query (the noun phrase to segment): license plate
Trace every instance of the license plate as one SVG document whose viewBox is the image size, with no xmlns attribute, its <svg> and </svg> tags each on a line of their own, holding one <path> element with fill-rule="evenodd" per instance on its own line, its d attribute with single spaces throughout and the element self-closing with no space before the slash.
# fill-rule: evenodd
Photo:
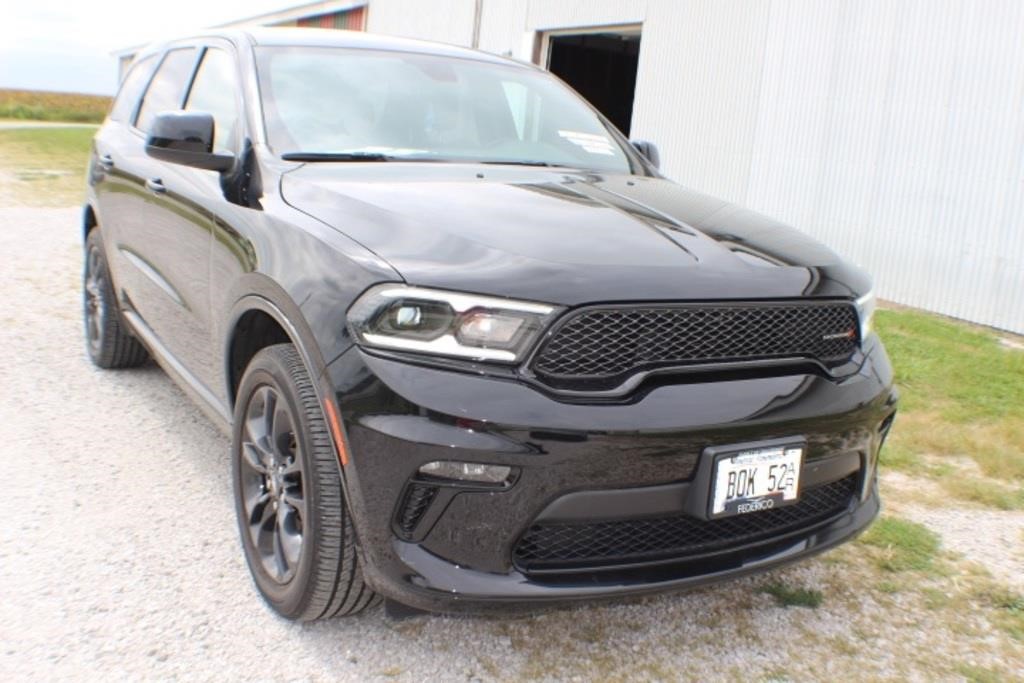
<svg viewBox="0 0 1024 683">
<path fill-rule="evenodd" d="M 743 514 L 779 507 L 797 502 L 799 495 L 799 479 L 803 455 L 803 446 L 789 445 L 746 450 L 722 456 L 716 461 L 712 484 L 710 517 L 714 518 Z"/>
</svg>

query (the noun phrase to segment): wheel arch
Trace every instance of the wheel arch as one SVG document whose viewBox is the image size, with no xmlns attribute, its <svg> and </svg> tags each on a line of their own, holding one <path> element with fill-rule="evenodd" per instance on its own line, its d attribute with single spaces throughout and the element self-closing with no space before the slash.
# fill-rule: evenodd
<svg viewBox="0 0 1024 683">
<path fill-rule="evenodd" d="M 237 389 L 248 361 L 242 364 L 242 358 L 233 358 L 233 351 L 241 350 L 254 356 L 261 349 L 272 343 L 292 343 L 309 372 L 316 398 L 324 412 L 328 425 L 327 434 L 338 461 L 342 485 L 347 491 L 347 482 L 344 469 L 348 462 L 348 449 L 339 410 L 326 371 L 326 364 L 311 328 L 295 303 L 282 292 L 275 301 L 262 294 L 248 294 L 239 299 L 231 310 L 224 348 L 224 366 L 228 412 L 233 417 L 236 407 Z M 243 324 L 259 321 L 265 326 L 270 320 L 274 327 L 263 330 L 268 334 L 260 340 L 265 343 L 246 345 L 239 339 L 246 329 Z M 266 282 L 272 292 L 277 285 Z M 233 372 L 233 364 L 237 369 L 237 377 Z M 350 505 L 346 494 L 346 505 Z"/>
<path fill-rule="evenodd" d="M 233 410 L 242 376 L 246 368 L 257 353 L 268 346 L 280 343 L 290 343 L 295 344 L 285 328 L 273 314 L 258 306 L 254 306 L 240 315 L 232 328 L 225 359 L 226 392 L 228 399 L 229 408 Z"/>
<path fill-rule="evenodd" d="M 290 343 L 295 346 L 314 380 L 320 395 L 319 382 L 325 368 L 325 363 L 312 331 L 296 305 L 287 298 L 270 298 L 265 294 L 249 294 L 238 300 L 232 308 L 226 327 L 225 344 L 223 356 L 225 389 L 229 410 L 234 412 L 237 389 L 249 360 L 264 347 L 277 343 Z"/>
<path fill-rule="evenodd" d="M 82 213 L 82 231 L 83 245 L 89 234 L 92 229 L 98 226 L 98 221 L 95 210 L 92 205 L 87 203 L 83 206 Z"/>
</svg>

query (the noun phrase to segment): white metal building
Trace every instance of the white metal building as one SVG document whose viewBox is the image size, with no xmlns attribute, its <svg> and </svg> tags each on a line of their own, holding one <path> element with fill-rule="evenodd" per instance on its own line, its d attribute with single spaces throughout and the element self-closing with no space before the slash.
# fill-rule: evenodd
<svg viewBox="0 0 1024 683">
<path fill-rule="evenodd" d="M 345 4 L 344 11 L 361 6 L 366 30 L 472 46 L 548 66 L 588 97 L 633 138 L 653 141 L 660 147 L 663 172 L 684 185 L 749 206 L 786 221 L 821 240 L 873 272 L 880 297 L 1024 334 L 1024 2 L 1017 0 L 370 0 Z"/>
</svg>

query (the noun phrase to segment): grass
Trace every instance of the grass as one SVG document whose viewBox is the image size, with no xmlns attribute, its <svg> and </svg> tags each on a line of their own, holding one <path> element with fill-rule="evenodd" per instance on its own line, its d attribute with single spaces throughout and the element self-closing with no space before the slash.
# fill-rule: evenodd
<svg viewBox="0 0 1024 683">
<path fill-rule="evenodd" d="M 23 120 L 72 122 L 83 123 L 98 123 L 103 120 L 111 104 L 111 98 L 106 96 L 6 89 L 0 89 L 0 118 Z"/>
<path fill-rule="evenodd" d="M 888 572 L 925 571 L 931 570 L 940 547 L 940 540 L 938 536 L 923 525 L 894 517 L 883 517 L 874 524 L 861 539 L 860 543 L 876 549 L 875 562 L 878 567 Z"/>
<path fill-rule="evenodd" d="M 790 587 L 780 582 L 773 582 L 761 587 L 762 592 L 769 594 L 775 599 L 777 605 L 781 607 L 796 607 L 817 608 L 822 604 L 823 596 L 821 592 L 817 590 L 797 587 Z"/>
<path fill-rule="evenodd" d="M 943 490 L 958 499 L 978 503 L 985 506 L 1003 510 L 1024 510 L 1024 489 L 1007 487 L 994 482 L 984 481 L 976 478 L 955 476 L 944 480 L 940 482 Z"/>
<path fill-rule="evenodd" d="M 956 673 L 960 674 L 964 679 L 970 683 L 1002 683 L 1007 680 L 1003 674 L 992 669 L 977 666 L 969 664 L 960 664 L 955 669 Z"/>
<path fill-rule="evenodd" d="M 883 466 L 936 481 L 946 496 L 1004 510 L 1024 510 L 1024 352 L 1002 345 L 996 332 L 914 310 L 882 310 L 877 313 L 877 328 L 891 356 L 901 394 L 901 410 L 891 437 L 882 455 Z"/>
<path fill-rule="evenodd" d="M 980 419 L 987 420 L 1002 418 L 1019 411 L 1024 404 L 1024 353 L 1004 348 L 993 334 L 987 330 L 913 310 L 882 310 L 877 313 L 877 327 L 894 359 L 898 383 L 905 390 L 903 408 L 910 411 L 937 411 L 944 419 L 960 424 L 968 424 Z"/>
<path fill-rule="evenodd" d="M 85 170 L 94 129 L 77 127 L 47 127 L 43 128 L 26 128 L 0 129 L 0 173 L 4 175 L 0 193 L 10 195 L 18 204 L 34 206 L 71 206 L 81 202 L 85 183 Z"/>
<path fill-rule="evenodd" d="M 1019 594 L 1000 586 L 992 586 L 982 589 L 976 597 L 984 605 L 994 609 L 996 613 L 994 620 L 996 624 L 1015 639 L 1024 642 L 1024 595 Z"/>
</svg>

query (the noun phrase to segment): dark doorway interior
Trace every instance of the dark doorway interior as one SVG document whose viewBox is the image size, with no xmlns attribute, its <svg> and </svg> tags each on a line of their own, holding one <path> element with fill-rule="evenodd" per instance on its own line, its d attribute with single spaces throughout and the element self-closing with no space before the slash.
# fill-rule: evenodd
<svg viewBox="0 0 1024 683">
<path fill-rule="evenodd" d="M 554 35 L 549 37 L 549 70 L 564 80 L 588 100 L 625 134 L 629 135 L 636 81 L 640 40 L 639 32 L 627 34 L 609 33 L 598 33 L 567 35 Z"/>
</svg>

